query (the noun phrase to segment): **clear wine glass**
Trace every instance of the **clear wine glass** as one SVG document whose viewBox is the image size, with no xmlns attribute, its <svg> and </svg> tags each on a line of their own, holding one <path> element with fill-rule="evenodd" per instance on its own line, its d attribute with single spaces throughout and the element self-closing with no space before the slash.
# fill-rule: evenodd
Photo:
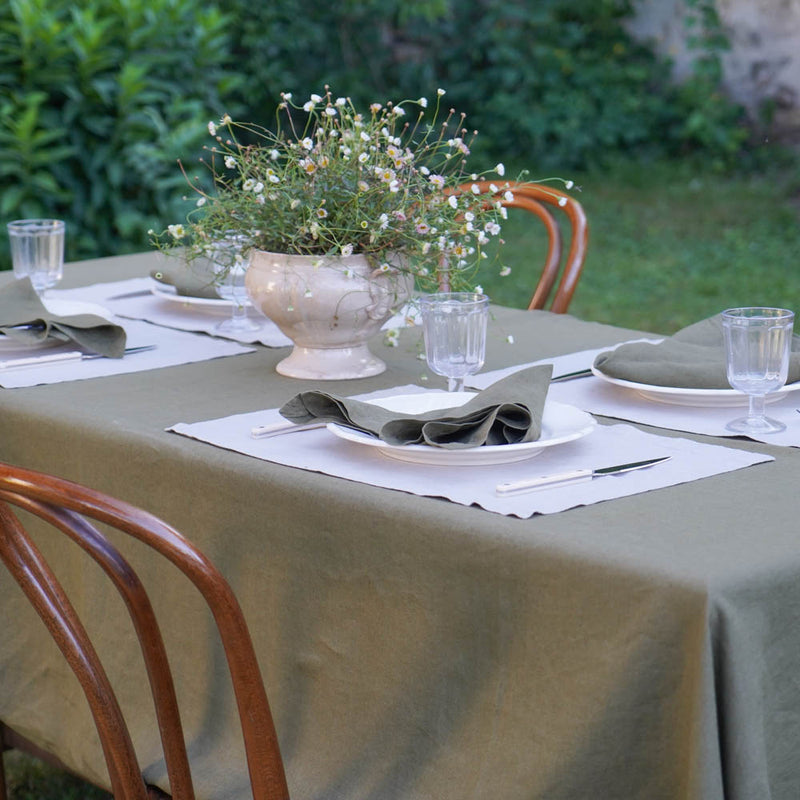
<svg viewBox="0 0 800 800">
<path fill-rule="evenodd" d="M 214 327 L 216 331 L 223 334 L 238 334 L 254 332 L 262 328 L 262 323 L 249 318 L 250 299 L 245 286 L 245 278 L 248 262 L 243 253 L 243 244 L 240 238 L 234 235 L 230 235 L 215 245 L 212 255 L 217 276 L 216 290 L 218 295 L 231 303 L 231 316 Z"/>
<path fill-rule="evenodd" d="M 427 363 L 432 371 L 448 378 L 448 392 L 462 391 L 465 377 L 479 371 L 484 364 L 489 302 L 487 295 L 465 292 L 428 294 L 420 298 L 420 302 Z"/>
<path fill-rule="evenodd" d="M 758 307 L 745 307 L 726 310 L 721 314 L 726 347 L 728 381 L 733 388 L 748 395 L 749 405 L 747 415 L 729 422 L 726 427 L 730 431 L 745 434 L 768 434 L 783 431 L 787 427 L 781 422 L 765 416 L 765 396 L 783 387 L 787 379 L 794 313 L 785 309 Z"/>
</svg>

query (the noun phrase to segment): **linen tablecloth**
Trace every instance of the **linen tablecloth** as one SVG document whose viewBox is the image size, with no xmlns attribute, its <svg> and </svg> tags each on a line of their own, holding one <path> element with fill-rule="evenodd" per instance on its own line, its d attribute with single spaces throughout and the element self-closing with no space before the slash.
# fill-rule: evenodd
<svg viewBox="0 0 800 800">
<path fill-rule="evenodd" d="M 799 785 L 800 691 L 794 678 L 800 658 L 800 543 L 796 527 L 800 456 L 797 449 L 725 439 L 725 445 L 775 456 L 771 463 L 626 498 L 524 520 L 263 461 L 163 432 L 178 419 L 192 422 L 277 406 L 306 384 L 273 373 L 281 351 L 262 349 L 253 354 L 143 373 L 3 392 L 0 438 L 3 459 L 77 479 L 145 507 L 177 526 L 219 565 L 240 597 L 261 662 L 294 798 L 502 798 L 506 800 L 665 800 L 796 799 Z M 186 707 L 185 722 L 201 800 L 246 797 L 235 714 L 221 655 L 200 602 L 171 571 L 138 550 L 133 556 L 155 598 Z M 8 577 L 0 572 L 0 720 L 54 750 L 72 767 L 102 782 L 105 770 L 80 690 Z M 150 778 L 164 785 L 164 770 L 130 632 L 120 640 L 122 610 L 75 548 L 46 536 L 43 547 L 56 555 L 108 663 Z M 487 370 L 612 344 L 637 333 L 549 314 L 496 309 L 490 326 Z M 339 392 L 367 392 L 419 381 L 418 330 L 405 330 L 396 349 L 373 344 L 390 366 L 385 375 L 326 387 Z M 131 256 L 65 267 L 65 280 L 86 283 L 138 275 L 146 257 Z"/>
</svg>

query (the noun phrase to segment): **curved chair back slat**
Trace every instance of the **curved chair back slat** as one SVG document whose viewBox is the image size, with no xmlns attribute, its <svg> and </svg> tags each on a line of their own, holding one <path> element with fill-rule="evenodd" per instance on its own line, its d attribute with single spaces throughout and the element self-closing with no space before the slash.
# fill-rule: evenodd
<svg viewBox="0 0 800 800">
<path fill-rule="evenodd" d="M 9 507 L 13 505 L 40 517 L 75 541 L 100 565 L 123 596 L 140 642 L 156 708 L 172 797 L 190 800 L 194 797 L 175 693 L 162 638 L 144 587 L 124 557 L 88 520 L 107 524 L 151 547 L 178 568 L 195 586 L 206 601 L 215 620 L 226 655 L 240 717 L 254 800 L 287 800 L 288 790 L 273 720 L 250 635 L 236 597 L 224 578 L 199 550 L 174 529 L 148 512 L 77 484 L 37 472 L 0 464 L 0 556 L 44 621 L 81 682 L 94 717 L 103 748 L 115 797 L 141 800 L 144 783 L 119 706 L 98 657 L 64 591 Z"/>
<path fill-rule="evenodd" d="M 493 185 L 498 188 L 493 197 L 507 208 L 520 208 L 535 214 L 545 226 L 549 242 L 545 262 L 528 306 L 528 310 L 545 309 L 553 289 L 558 284 L 549 309 L 555 313 L 566 313 L 576 290 L 584 264 L 588 242 L 588 224 L 584 210 L 578 201 L 564 192 L 543 184 L 511 181 L 478 181 L 463 184 L 458 188 L 463 192 L 472 192 L 472 186 L 476 183 L 480 193 L 491 194 Z M 562 234 L 557 219 L 552 212 L 556 210 L 563 212 L 570 226 L 570 245 L 562 265 Z M 514 199 L 506 200 L 505 195 L 509 190 Z"/>
</svg>

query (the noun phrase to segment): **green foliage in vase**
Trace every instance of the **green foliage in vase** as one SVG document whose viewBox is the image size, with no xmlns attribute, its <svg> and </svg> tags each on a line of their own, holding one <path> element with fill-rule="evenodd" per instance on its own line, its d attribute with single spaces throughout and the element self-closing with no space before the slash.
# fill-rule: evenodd
<svg viewBox="0 0 800 800">
<path fill-rule="evenodd" d="M 361 112 L 349 97 L 334 96 L 327 86 L 323 92 L 296 102 L 291 93 L 282 93 L 274 130 L 232 120 L 229 115 L 207 125 L 214 142 L 204 160 L 212 175 L 213 189 L 207 190 L 197 177 L 186 175 L 199 197 L 186 224 L 173 224 L 155 240 L 163 249 L 183 245 L 190 256 L 212 256 L 220 264 L 226 253 L 239 258 L 250 248 L 282 253 L 316 256 L 366 255 L 376 269 L 386 271 L 393 267 L 411 271 L 421 289 L 472 290 L 476 274 L 487 256 L 486 245 L 500 233 L 502 220 L 508 214 L 502 203 L 514 199 L 502 162 L 479 174 L 466 165 L 476 135 L 463 127 L 463 116 L 443 108 L 445 90 L 438 88 L 428 117 L 428 98 L 372 104 Z"/>
</svg>

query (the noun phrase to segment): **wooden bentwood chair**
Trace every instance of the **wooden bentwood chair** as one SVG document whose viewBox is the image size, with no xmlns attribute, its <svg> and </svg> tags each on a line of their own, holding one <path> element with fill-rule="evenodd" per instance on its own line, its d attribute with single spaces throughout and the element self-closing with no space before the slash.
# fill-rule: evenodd
<svg viewBox="0 0 800 800">
<path fill-rule="evenodd" d="M 480 193 L 490 193 L 492 184 L 499 188 L 493 196 L 508 208 L 521 208 L 539 217 L 548 234 L 549 242 L 546 259 L 536 287 L 528 306 L 529 310 L 544 309 L 561 271 L 561 277 L 550 307 L 553 313 L 566 313 L 578 283 L 584 263 L 588 239 L 588 226 L 585 213 L 579 202 L 564 192 L 543 184 L 508 181 L 476 181 L 462 184 L 459 188 L 460 192 L 471 193 L 473 185 L 477 184 Z M 563 212 L 569 224 L 570 234 L 569 248 L 562 268 L 563 241 L 561 229 L 554 214 L 555 210 Z M 514 200 L 504 200 L 504 194 L 510 190 Z"/>
<path fill-rule="evenodd" d="M 213 614 L 225 650 L 239 712 L 254 800 L 287 800 L 288 792 L 283 765 L 269 706 L 247 625 L 237 601 L 227 582 L 206 557 L 174 529 L 147 512 L 80 485 L 37 472 L 0 464 L 0 557 L 42 619 L 81 684 L 97 728 L 116 800 L 144 800 L 165 795 L 157 788 L 146 786 L 117 699 L 84 627 L 54 574 L 12 510 L 12 505 L 38 516 L 74 541 L 101 566 L 120 593 L 128 609 L 142 649 L 156 711 L 172 798 L 193 800 L 194 794 L 174 686 L 160 630 L 142 583 L 115 546 L 89 520 L 102 522 L 144 543 L 173 563 L 197 587 Z M 30 750 L 35 755 L 44 755 L 0 722 L 0 751 L 13 747 Z M 0 800 L 6 800 L 5 782 L 0 757 Z"/>
</svg>

